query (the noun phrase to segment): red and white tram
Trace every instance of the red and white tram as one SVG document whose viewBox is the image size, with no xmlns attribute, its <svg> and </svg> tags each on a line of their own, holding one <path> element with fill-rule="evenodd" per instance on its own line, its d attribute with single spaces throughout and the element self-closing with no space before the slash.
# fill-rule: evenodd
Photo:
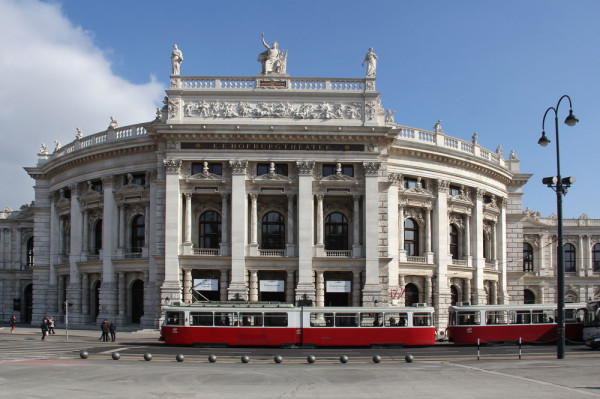
<svg viewBox="0 0 600 399">
<path fill-rule="evenodd" d="M 523 343 L 548 343 L 555 342 L 557 338 L 556 312 L 557 308 L 556 304 L 532 304 L 530 305 L 514 305 L 450 306 L 449 311 L 449 324 L 447 334 L 450 341 L 456 344 L 475 344 L 489 342 L 517 341 L 521 339 Z M 575 341 L 581 341 L 586 309 L 586 304 L 580 303 L 566 303 L 565 308 L 565 339 Z"/>
<path fill-rule="evenodd" d="M 242 303 L 236 304 L 218 305 L 207 303 L 197 303 L 189 305 L 166 307 L 162 333 L 162 338 L 167 344 L 180 345 L 272 346 L 360 346 L 383 345 L 434 345 L 436 336 L 436 330 L 433 324 L 433 308 L 427 307 L 384 308 L 380 307 L 295 307 L 291 305 L 267 305 Z"/>
</svg>

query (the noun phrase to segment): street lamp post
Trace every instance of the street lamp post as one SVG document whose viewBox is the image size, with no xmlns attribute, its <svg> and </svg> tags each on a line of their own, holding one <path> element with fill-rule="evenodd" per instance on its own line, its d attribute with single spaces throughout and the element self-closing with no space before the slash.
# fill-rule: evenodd
<svg viewBox="0 0 600 399">
<path fill-rule="evenodd" d="M 557 317 L 557 359 L 563 359 L 565 350 L 565 333 L 564 316 L 565 294 L 565 270 L 564 259 L 563 234 L 562 197 L 567 193 L 567 189 L 576 179 L 572 177 L 562 178 L 560 170 L 559 136 L 558 121 L 558 109 L 560 104 L 563 99 L 568 99 L 570 108 L 569 114 L 564 123 L 569 126 L 573 126 L 579 121 L 573 113 L 571 100 L 568 95 L 563 95 L 559 100 L 556 107 L 549 107 L 545 112 L 542 124 L 542 135 L 538 142 L 543 147 L 547 146 L 550 142 L 545 133 L 544 126 L 546 117 L 549 111 L 553 111 L 555 115 L 556 153 L 557 175 L 545 178 L 541 181 L 556 192 L 557 200 L 558 234 L 557 261 L 557 294 L 558 300 Z"/>
</svg>

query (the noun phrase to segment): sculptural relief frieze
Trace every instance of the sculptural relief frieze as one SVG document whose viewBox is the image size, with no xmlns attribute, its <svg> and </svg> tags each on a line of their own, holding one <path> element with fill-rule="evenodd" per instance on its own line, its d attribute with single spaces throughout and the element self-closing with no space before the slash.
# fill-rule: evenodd
<svg viewBox="0 0 600 399">
<path fill-rule="evenodd" d="M 214 101 L 198 100 L 196 101 L 183 101 L 183 117 L 190 117 L 211 118 L 216 119 L 221 118 L 225 119 L 236 118 L 284 118 L 302 120 L 320 119 L 324 120 L 337 119 L 360 120 L 362 116 L 362 103 L 336 103 L 322 102 L 318 103 L 264 102 L 248 102 L 242 101 L 236 102 Z M 176 106 L 169 103 L 169 117 L 176 117 L 177 111 L 171 111 Z"/>
</svg>

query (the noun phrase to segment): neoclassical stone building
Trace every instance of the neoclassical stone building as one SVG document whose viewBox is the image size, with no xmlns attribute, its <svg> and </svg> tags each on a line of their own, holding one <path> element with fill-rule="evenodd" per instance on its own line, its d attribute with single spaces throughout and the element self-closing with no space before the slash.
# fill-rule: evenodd
<svg viewBox="0 0 600 399">
<path fill-rule="evenodd" d="M 443 329 L 447 323 L 447 307 L 452 303 L 554 302 L 556 221 L 522 209 L 522 188 L 532 175 L 521 173 L 518 157 L 512 152 L 506 160 L 500 147 L 494 152 L 479 146 L 476 133 L 469 142 L 445 134 L 439 121 L 431 131 L 396 125 L 392 111 L 385 111 L 376 88 L 376 56 L 370 51 L 366 78 L 296 78 L 286 74 L 287 54 L 265 44 L 268 50 L 260 56 L 264 72 L 251 77 L 180 76 L 181 52 L 175 46 L 170 87 L 154 121 L 120 128 L 113 117 L 107 130 L 84 136 L 80 131 L 74 141 L 50 153 L 43 145 L 36 165 L 25 169 L 35 181 L 35 201 L 19 211 L 4 210 L 0 218 L 0 317 L 15 313 L 23 320 L 36 322 L 45 315 L 62 315 L 63 302 L 69 301 L 69 322 L 87 325 L 109 317 L 122 325 L 159 326 L 162 306 L 195 300 L 308 301 L 320 306 L 398 306 L 426 303 L 436 307 L 436 324 Z M 566 242 L 574 247 L 574 268 L 567 273 L 568 300 L 581 301 L 600 294 L 600 221 L 583 218 L 566 221 Z"/>
</svg>

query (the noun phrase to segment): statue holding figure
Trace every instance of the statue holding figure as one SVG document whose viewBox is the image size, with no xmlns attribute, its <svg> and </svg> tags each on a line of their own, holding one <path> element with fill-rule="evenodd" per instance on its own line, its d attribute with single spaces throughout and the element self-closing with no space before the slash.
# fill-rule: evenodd
<svg viewBox="0 0 600 399">
<path fill-rule="evenodd" d="M 262 63 L 262 74 L 268 74 L 272 73 L 281 74 L 286 74 L 287 53 L 287 49 L 285 52 L 279 50 L 277 41 L 273 41 L 272 46 L 270 46 L 266 43 L 264 37 L 264 33 L 262 33 L 262 42 L 267 50 L 260 53 L 257 60 Z"/>
<path fill-rule="evenodd" d="M 373 48 L 369 48 L 369 50 L 365 57 L 363 61 L 362 66 L 364 66 L 365 62 L 367 62 L 367 66 L 366 77 L 368 77 L 375 78 L 378 56 L 373 52 Z"/>
<path fill-rule="evenodd" d="M 183 60 L 183 56 L 181 50 L 178 49 L 177 44 L 174 44 L 172 53 L 171 57 L 172 69 L 172 75 L 180 75 L 180 66 Z"/>
</svg>

